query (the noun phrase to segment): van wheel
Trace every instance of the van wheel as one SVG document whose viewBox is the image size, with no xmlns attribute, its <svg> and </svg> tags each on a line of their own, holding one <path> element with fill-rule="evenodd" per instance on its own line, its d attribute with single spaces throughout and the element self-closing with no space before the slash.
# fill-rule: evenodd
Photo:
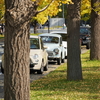
<svg viewBox="0 0 100 100">
<path fill-rule="evenodd" d="M 86 49 L 90 49 L 90 43 L 89 41 L 86 45 Z"/>
<path fill-rule="evenodd" d="M 65 59 L 62 59 L 62 63 L 65 63 Z"/>
<path fill-rule="evenodd" d="M 58 58 L 57 60 L 57 64 L 60 65 L 61 63 L 61 58 Z"/>
</svg>

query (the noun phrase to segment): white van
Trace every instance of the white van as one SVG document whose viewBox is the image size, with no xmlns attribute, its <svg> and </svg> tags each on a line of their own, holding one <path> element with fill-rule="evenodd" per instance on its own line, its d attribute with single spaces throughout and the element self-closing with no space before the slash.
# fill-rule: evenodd
<svg viewBox="0 0 100 100">
<path fill-rule="evenodd" d="M 67 57 L 67 31 L 53 31 L 49 33 L 52 34 L 58 34 L 62 36 L 62 43 L 64 47 L 66 50 L 66 59 Z"/>
<path fill-rule="evenodd" d="M 57 61 L 57 63 L 59 66 L 62 62 L 63 64 L 66 56 L 66 51 L 63 45 L 62 40 L 62 36 L 57 34 L 43 33 L 45 34 L 41 34 L 39 35 L 42 39 L 45 47 L 46 45 L 47 49 L 46 50 L 48 54 L 48 60 L 52 60 L 50 61 L 54 60 L 52 61 Z"/>
</svg>

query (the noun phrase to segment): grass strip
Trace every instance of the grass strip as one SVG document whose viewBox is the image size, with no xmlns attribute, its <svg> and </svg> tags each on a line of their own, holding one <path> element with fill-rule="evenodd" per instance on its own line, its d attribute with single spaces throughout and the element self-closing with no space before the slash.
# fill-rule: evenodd
<svg viewBox="0 0 100 100">
<path fill-rule="evenodd" d="M 95 60 L 96 61 L 90 61 L 89 58 L 89 51 L 84 54 L 81 55 L 82 62 L 82 66 L 83 80 L 81 81 L 67 81 L 67 77 L 66 79 L 67 74 L 66 69 L 67 71 L 67 65 L 65 64 L 63 64 L 54 71 L 49 74 L 43 78 L 35 81 L 32 83 L 31 84 L 31 90 L 30 92 L 31 100 L 97 100 L 95 99 L 100 100 L 100 62 Z"/>
</svg>

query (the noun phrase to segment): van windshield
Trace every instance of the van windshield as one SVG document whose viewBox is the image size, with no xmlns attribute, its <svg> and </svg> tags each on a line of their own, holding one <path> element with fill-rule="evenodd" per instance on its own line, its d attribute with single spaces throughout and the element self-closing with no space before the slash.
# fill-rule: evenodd
<svg viewBox="0 0 100 100">
<path fill-rule="evenodd" d="M 58 43 L 59 42 L 59 38 L 58 37 L 48 36 L 41 36 L 41 37 L 43 41 L 43 43 Z"/>
</svg>

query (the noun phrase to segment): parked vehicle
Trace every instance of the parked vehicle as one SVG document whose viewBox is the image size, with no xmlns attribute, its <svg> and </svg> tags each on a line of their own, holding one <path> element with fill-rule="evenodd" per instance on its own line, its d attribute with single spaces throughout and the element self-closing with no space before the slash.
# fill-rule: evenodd
<svg viewBox="0 0 100 100">
<path fill-rule="evenodd" d="M 47 48 L 43 45 L 43 43 L 41 37 L 37 36 L 30 36 L 30 69 L 34 70 L 32 71 L 37 71 L 38 74 L 42 74 L 44 72 L 42 71 L 47 71 L 48 69 L 48 54 L 45 49 Z M 2 55 L 2 61 L 1 68 L 1 72 L 4 73 L 4 55 Z"/>
<path fill-rule="evenodd" d="M 42 71 L 47 71 L 48 69 L 48 54 L 45 49 L 47 48 L 43 45 L 43 43 L 41 37 L 37 36 L 31 36 L 30 39 L 30 69 L 34 69 L 32 70 L 37 71 L 38 74 L 42 74 L 44 72 Z"/>
<path fill-rule="evenodd" d="M 91 36 L 91 34 L 90 27 L 82 26 L 80 28 L 80 33 L 81 45 L 86 45 L 86 49 L 90 49 Z"/>
<path fill-rule="evenodd" d="M 67 31 L 53 31 L 49 33 L 54 34 L 58 34 L 62 36 L 62 43 L 66 51 L 66 59 L 67 57 Z"/>
<path fill-rule="evenodd" d="M 52 60 L 57 61 L 57 64 L 60 65 L 62 61 L 62 63 L 64 63 L 66 52 L 64 46 L 62 44 L 62 39 L 61 35 L 55 34 L 45 33 L 43 34 L 38 35 L 42 38 L 42 39 L 45 46 L 47 46 L 46 52 L 47 50 L 48 54 L 48 60 Z"/>
</svg>

